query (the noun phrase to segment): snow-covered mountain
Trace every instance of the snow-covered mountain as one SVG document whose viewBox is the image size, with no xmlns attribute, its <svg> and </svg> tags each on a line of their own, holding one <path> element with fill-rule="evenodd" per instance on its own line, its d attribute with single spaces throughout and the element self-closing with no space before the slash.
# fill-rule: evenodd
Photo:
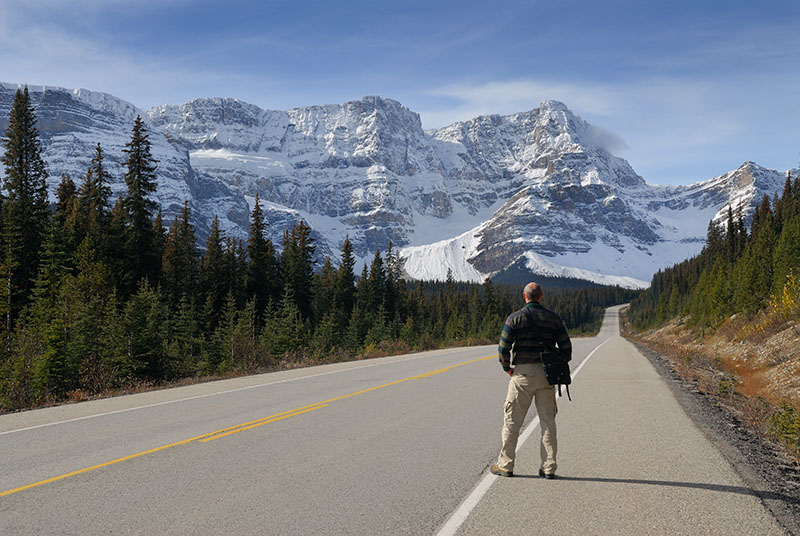
<svg viewBox="0 0 800 536">
<path fill-rule="evenodd" d="M 51 192 L 65 171 L 78 181 L 85 173 L 97 142 L 101 143 L 110 162 L 120 162 L 136 115 L 141 115 L 149 129 L 159 176 L 157 199 L 168 216 L 177 214 L 185 200 L 189 200 L 201 236 L 216 214 L 227 234 L 245 237 L 256 192 L 264 202 L 272 240 L 278 243 L 285 227 L 301 217 L 313 227 L 321 254 L 336 256 L 346 234 L 364 260 L 392 241 L 406 258 L 406 270 L 411 277 L 444 279 L 449 268 L 457 279 L 479 281 L 485 277 L 530 271 L 547 277 L 568 277 L 635 287 L 646 285 L 654 272 L 699 252 L 710 220 L 724 218 L 729 204 L 748 216 L 756 199 L 782 189 L 785 174 L 748 162 L 735 171 L 690 186 L 668 187 L 647 184 L 626 162 L 603 147 L 604 134 L 574 114 L 562 103 L 546 100 L 537 109 L 508 116 L 486 116 L 424 132 L 418 115 L 394 100 L 372 97 L 341 104 L 272 111 L 233 99 L 197 99 L 178 106 L 169 105 L 143 110 L 105 93 L 29 86 L 50 174 Z M 0 84 L 0 129 L 4 130 L 17 85 Z M 121 171 L 114 174 L 114 193 L 124 191 Z"/>
</svg>

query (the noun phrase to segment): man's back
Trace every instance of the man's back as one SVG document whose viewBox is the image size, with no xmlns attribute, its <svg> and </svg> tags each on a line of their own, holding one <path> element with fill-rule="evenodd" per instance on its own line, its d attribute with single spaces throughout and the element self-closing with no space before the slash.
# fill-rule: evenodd
<svg viewBox="0 0 800 536">
<path fill-rule="evenodd" d="M 499 346 L 499 353 L 510 357 L 510 353 L 513 348 L 515 364 L 538 362 L 540 352 L 558 347 L 559 354 L 567 361 L 571 360 L 571 343 L 564 323 L 560 316 L 544 307 L 537 302 L 529 302 L 525 307 L 509 315 L 505 323 Z"/>
</svg>

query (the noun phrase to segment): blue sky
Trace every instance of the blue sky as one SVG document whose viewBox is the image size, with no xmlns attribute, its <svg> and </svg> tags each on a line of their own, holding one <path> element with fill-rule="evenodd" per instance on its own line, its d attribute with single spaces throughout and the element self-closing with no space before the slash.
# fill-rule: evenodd
<svg viewBox="0 0 800 536">
<path fill-rule="evenodd" d="M 0 81 L 105 91 L 145 108 L 160 104 L 179 104 L 196 97 L 234 97 L 271 109 L 341 102 L 372 94 L 395 99 L 419 113 L 426 129 L 489 113 L 506 114 L 535 108 L 544 99 L 560 100 L 592 124 L 612 132 L 612 151 L 628 160 L 639 174 L 655 184 L 686 184 L 719 175 L 749 160 L 783 171 L 800 165 L 800 1 L 568 1 L 421 1 L 389 2 L 333 1 L 50 0 L 0 1 Z"/>
</svg>

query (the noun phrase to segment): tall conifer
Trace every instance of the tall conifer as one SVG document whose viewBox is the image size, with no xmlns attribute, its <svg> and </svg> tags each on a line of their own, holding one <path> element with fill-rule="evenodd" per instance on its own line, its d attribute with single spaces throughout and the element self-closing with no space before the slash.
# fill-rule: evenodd
<svg viewBox="0 0 800 536">
<path fill-rule="evenodd" d="M 220 228 L 219 220 L 216 216 L 212 222 L 204 253 L 199 264 L 199 286 L 201 302 L 200 303 L 203 307 L 208 330 L 212 331 L 216 328 L 228 289 L 228 284 L 226 280 L 226 270 L 223 246 L 223 234 Z"/>
<path fill-rule="evenodd" d="M 185 295 L 191 297 L 195 290 L 197 271 L 196 242 L 194 228 L 191 222 L 191 212 L 187 201 L 184 206 L 180 219 L 176 216 L 173 223 L 168 232 L 164 248 L 162 272 L 162 281 L 167 302 L 172 310 L 176 310 L 181 299 Z"/>
<path fill-rule="evenodd" d="M 36 120 L 27 87 L 23 90 L 17 90 L 10 115 L 8 127 L 3 141 L 4 151 L 2 158 L 5 170 L 3 185 L 5 196 L 2 213 L 3 244 L 2 267 L 6 328 L 9 332 L 28 298 L 39 268 L 41 246 L 46 232 L 48 219 L 47 172 L 41 154 L 42 150 Z"/>
<path fill-rule="evenodd" d="M 283 268 L 282 272 L 285 286 L 288 286 L 303 319 L 310 319 L 313 311 L 312 296 L 313 275 L 315 262 L 313 257 L 316 247 L 311 236 L 311 228 L 302 220 L 295 224 L 291 228 L 284 236 L 282 260 L 281 264 Z"/>
<path fill-rule="evenodd" d="M 126 251 L 130 264 L 128 278 L 134 289 L 140 279 L 145 278 L 154 283 L 158 277 L 159 258 L 156 244 L 158 239 L 154 235 L 153 216 L 158 204 L 149 197 L 156 191 L 156 161 L 152 156 L 149 136 L 140 116 L 136 117 L 133 128 L 131 140 L 123 151 L 127 156 L 127 160 L 121 164 L 127 168 L 124 178 L 127 188 L 127 192 L 123 202 L 127 221 Z"/>
<path fill-rule="evenodd" d="M 341 247 L 341 260 L 337 274 L 336 281 L 336 287 L 334 295 L 334 300 L 336 305 L 343 313 L 344 319 L 349 319 L 351 313 L 353 308 L 355 297 L 355 276 L 354 272 L 355 260 L 353 253 L 353 247 L 347 235 Z"/>
<path fill-rule="evenodd" d="M 278 298 L 278 292 L 275 253 L 271 242 L 266 237 L 266 224 L 258 193 L 256 193 L 255 206 L 251 215 L 250 230 L 247 245 L 248 262 L 245 277 L 245 286 L 248 299 L 255 299 L 256 313 L 260 316 L 264 311 L 267 304 L 271 299 L 276 302 Z"/>
</svg>

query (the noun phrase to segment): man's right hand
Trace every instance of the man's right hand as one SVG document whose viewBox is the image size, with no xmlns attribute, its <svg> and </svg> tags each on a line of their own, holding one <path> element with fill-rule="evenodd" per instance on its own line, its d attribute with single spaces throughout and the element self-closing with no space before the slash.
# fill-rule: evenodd
<svg viewBox="0 0 800 536">
<path fill-rule="evenodd" d="M 505 372 L 510 376 L 512 376 L 514 372 L 514 368 L 511 368 Z"/>
</svg>

